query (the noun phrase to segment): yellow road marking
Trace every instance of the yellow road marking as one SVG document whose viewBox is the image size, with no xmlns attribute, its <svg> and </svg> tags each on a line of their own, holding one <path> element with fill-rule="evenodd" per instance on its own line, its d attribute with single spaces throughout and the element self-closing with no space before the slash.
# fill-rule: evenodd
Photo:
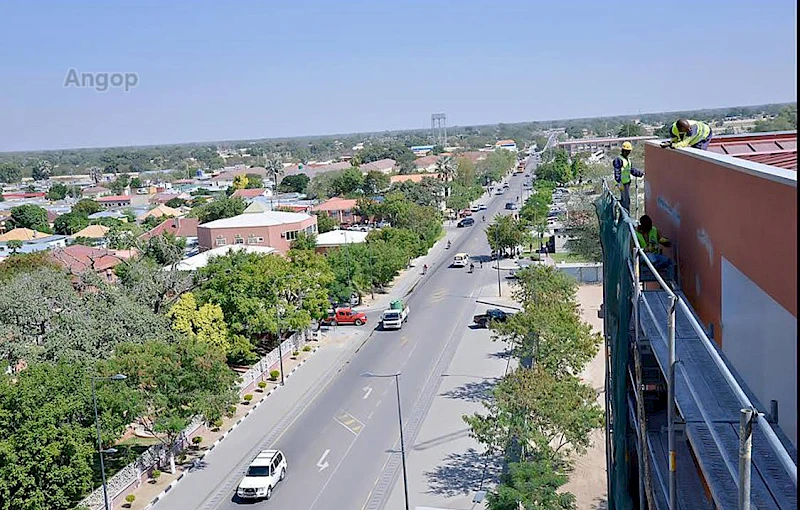
<svg viewBox="0 0 800 510">
<path fill-rule="evenodd" d="M 343 411 L 333 418 L 348 430 L 356 435 L 364 428 L 364 424 L 359 420 L 350 414 Z"/>
</svg>

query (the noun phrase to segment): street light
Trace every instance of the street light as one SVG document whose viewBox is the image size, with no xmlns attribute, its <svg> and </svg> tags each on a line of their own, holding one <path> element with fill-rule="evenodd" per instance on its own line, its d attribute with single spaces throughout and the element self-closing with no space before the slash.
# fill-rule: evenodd
<svg viewBox="0 0 800 510">
<path fill-rule="evenodd" d="M 397 405 L 399 424 L 400 439 L 403 476 L 405 503 L 405 510 L 409 510 L 408 488 L 406 464 L 404 444 L 403 426 L 400 401 L 399 380 L 400 372 L 389 374 L 374 374 L 366 371 L 362 376 L 372 378 L 394 378 L 396 385 Z"/>
<path fill-rule="evenodd" d="M 102 448 L 102 444 L 96 396 L 95 381 L 100 380 L 121 381 L 127 379 L 127 376 L 122 374 L 118 374 L 108 377 L 99 377 L 93 376 L 91 377 L 93 405 L 95 418 L 99 456 L 100 462 L 102 482 L 103 496 L 105 510 L 110 510 L 108 498 L 105 472 L 103 454 L 107 453 L 111 454 L 116 453 L 117 449 L 111 448 L 105 450 Z"/>
</svg>

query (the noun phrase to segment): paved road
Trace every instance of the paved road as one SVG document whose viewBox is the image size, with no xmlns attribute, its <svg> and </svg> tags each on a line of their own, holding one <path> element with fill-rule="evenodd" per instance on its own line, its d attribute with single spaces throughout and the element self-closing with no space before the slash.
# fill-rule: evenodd
<svg viewBox="0 0 800 510">
<path fill-rule="evenodd" d="M 158 504 L 158 508 L 217 510 L 239 508 L 241 504 L 234 496 L 235 488 L 251 458 L 261 448 L 279 448 L 286 454 L 289 467 L 286 479 L 278 486 L 271 500 L 252 504 L 258 508 L 334 510 L 383 509 L 399 472 L 397 403 L 393 379 L 370 379 L 362 376 L 363 372 L 382 373 L 403 372 L 400 380 L 401 404 L 407 445 L 411 444 L 435 396 L 441 375 L 448 367 L 474 311 L 476 291 L 496 279 L 496 274 L 485 269 L 469 275 L 464 268 L 449 268 L 449 262 L 454 253 L 465 251 L 474 256 L 487 256 L 489 251 L 483 231 L 491 218 L 520 193 L 522 177 L 510 177 L 511 189 L 502 196 L 493 197 L 485 214 L 487 223 L 482 223 L 478 213 L 476 226 L 462 229 L 447 228 L 453 246 L 428 262 L 429 270 L 408 299 L 411 312 L 408 323 L 399 331 L 374 331 L 354 354 L 320 351 L 296 377 L 309 379 L 316 373 L 319 381 L 305 381 L 308 389 L 303 395 L 292 395 L 291 382 L 286 386 L 282 401 L 265 403 L 229 438 L 207 456 L 203 467 L 189 474 Z M 312 364 L 324 364 L 326 355 L 331 367 L 319 377 Z M 368 314 L 370 327 L 377 324 L 379 311 Z M 282 419 L 269 421 L 265 413 L 282 413 Z M 289 405 L 291 395 L 299 401 L 297 407 Z M 265 423 L 275 423 L 271 427 L 261 428 Z"/>
</svg>

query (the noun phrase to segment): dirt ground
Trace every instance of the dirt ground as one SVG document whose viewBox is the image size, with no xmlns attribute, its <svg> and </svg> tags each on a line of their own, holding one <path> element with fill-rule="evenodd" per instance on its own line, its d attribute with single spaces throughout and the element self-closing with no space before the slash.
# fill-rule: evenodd
<svg viewBox="0 0 800 510">
<path fill-rule="evenodd" d="M 575 459 L 574 470 L 570 475 L 570 479 L 563 489 L 572 493 L 576 496 L 578 510 L 599 510 L 607 508 L 607 494 L 605 438 L 604 428 L 593 431 L 591 438 L 592 444 L 585 454 Z M 602 319 L 598 318 L 597 313 L 602 302 L 602 285 L 581 285 L 577 293 L 583 320 L 592 326 L 595 331 L 602 334 Z M 604 408 L 605 389 L 604 378 L 605 374 L 603 354 L 604 350 L 602 345 L 594 359 L 588 364 L 581 376 L 585 382 L 595 388 L 598 393 L 598 403 Z"/>
</svg>

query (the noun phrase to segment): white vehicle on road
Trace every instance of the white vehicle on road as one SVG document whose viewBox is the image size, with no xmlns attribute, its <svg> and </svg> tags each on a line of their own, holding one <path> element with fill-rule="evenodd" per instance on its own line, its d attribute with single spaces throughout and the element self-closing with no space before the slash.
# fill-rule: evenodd
<svg viewBox="0 0 800 510">
<path fill-rule="evenodd" d="M 278 483 L 284 479 L 288 466 L 284 455 L 279 450 L 262 450 L 252 461 L 244 477 L 239 484 L 237 488 L 236 494 L 239 498 L 246 499 L 270 499 L 274 488 Z"/>
<path fill-rule="evenodd" d="M 453 261 L 453 267 L 466 267 L 469 262 L 469 254 L 461 252 L 455 255 Z"/>
<path fill-rule="evenodd" d="M 386 330 L 391 329 L 401 329 L 404 322 L 407 320 L 410 310 L 408 306 L 404 304 L 402 300 L 391 301 L 390 308 L 385 310 L 382 315 L 382 328 Z"/>
</svg>

